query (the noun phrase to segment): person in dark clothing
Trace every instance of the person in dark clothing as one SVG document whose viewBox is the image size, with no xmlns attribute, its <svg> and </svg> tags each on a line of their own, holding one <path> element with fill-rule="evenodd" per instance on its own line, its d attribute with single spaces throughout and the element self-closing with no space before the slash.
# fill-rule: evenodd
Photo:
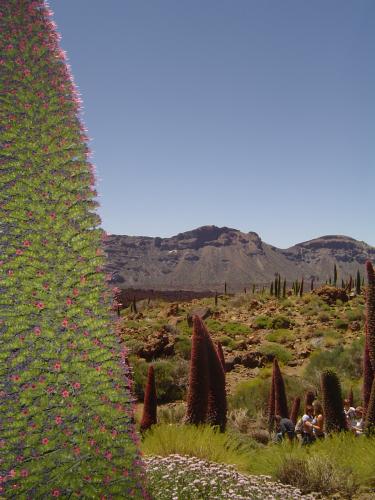
<svg viewBox="0 0 375 500">
<path fill-rule="evenodd" d="M 293 422 L 288 418 L 283 418 L 279 415 L 275 415 L 276 431 L 277 432 L 276 436 L 276 440 L 279 442 L 287 436 L 290 441 L 292 441 L 295 437 L 295 426 Z"/>
</svg>

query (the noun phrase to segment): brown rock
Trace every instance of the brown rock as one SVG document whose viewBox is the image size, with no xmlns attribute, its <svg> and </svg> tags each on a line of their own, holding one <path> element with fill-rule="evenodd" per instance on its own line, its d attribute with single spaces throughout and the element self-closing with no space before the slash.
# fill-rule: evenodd
<svg viewBox="0 0 375 500">
<path fill-rule="evenodd" d="M 167 318 L 168 317 L 173 316 L 178 316 L 179 312 L 179 307 L 178 303 L 171 303 L 166 313 Z"/>
<path fill-rule="evenodd" d="M 137 352 L 138 356 L 143 358 L 147 361 L 163 356 L 170 356 L 174 354 L 174 346 L 173 342 L 171 342 L 167 332 L 163 330 L 157 333 L 143 346 Z"/>
<path fill-rule="evenodd" d="M 358 321 L 353 321 L 349 323 L 349 329 L 354 332 L 360 331 L 361 327 L 361 323 Z"/>
<path fill-rule="evenodd" d="M 255 351 L 251 351 L 253 352 L 248 352 L 242 355 L 239 363 L 247 368 L 260 368 L 264 366 L 268 357 L 264 356 L 262 353 Z"/>
<path fill-rule="evenodd" d="M 187 315 L 187 321 L 189 326 L 192 327 L 193 321 L 193 316 L 197 315 L 198 316 L 203 320 L 204 320 L 211 316 L 212 312 L 210 308 L 206 307 L 197 307 L 192 309 L 191 309 L 189 313 Z"/>
<path fill-rule="evenodd" d="M 327 304 L 332 305 L 336 303 L 336 300 L 340 300 L 343 302 L 348 302 L 349 298 L 345 290 L 345 289 L 327 285 L 325 285 L 312 291 L 312 295 L 313 294 L 317 295 L 323 299 Z"/>
</svg>

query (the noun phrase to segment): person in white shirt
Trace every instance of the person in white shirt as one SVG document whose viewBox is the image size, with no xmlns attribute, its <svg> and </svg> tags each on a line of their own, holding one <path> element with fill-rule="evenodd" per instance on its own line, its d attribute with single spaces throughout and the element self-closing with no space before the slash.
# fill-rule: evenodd
<svg viewBox="0 0 375 500">
<path fill-rule="evenodd" d="M 351 431 L 357 436 L 363 434 L 363 408 L 359 406 L 355 409 L 355 417 L 354 422 L 351 427 Z"/>
<path fill-rule="evenodd" d="M 313 419 L 314 411 L 312 406 L 307 405 L 305 409 L 305 413 L 302 417 L 302 445 L 307 445 L 313 443 L 315 440 L 314 432 Z"/>
<path fill-rule="evenodd" d="M 344 402 L 344 410 L 347 422 L 348 428 L 349 429 L 353 428 L 352 427 L 355 422 L 356 417 L 355 414 L 355 408 L 350 406 L 350 403 L 348 399 L 345 399 Z"/>
</svg>

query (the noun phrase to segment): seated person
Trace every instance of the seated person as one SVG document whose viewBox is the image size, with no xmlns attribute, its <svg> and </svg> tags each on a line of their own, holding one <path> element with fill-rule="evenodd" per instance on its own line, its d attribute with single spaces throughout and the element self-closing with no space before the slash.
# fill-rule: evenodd
<svg viewBox="0 0 375 500">
<path fill-rule="evenodd" d="M 348 399 L 345 399 L 344 402 L 344 411 L 346 418 L 348 426 L 348 429 L 352 429 L 351 428 L 355 421 L 355 408 L 350 406 L 350 403 Z"/>
<path fill-rule="evenodd" d="M 294 439 L 295 435 L 295 427 L 293 422 L 288 418 L 283 418 L 279 415 L 275 415 L 276 431 L 277 431 L 276 438 L 276 439 L 279 443 L 286 435 L 291 442 Z"/>
<path fill-rule="evenodd" d="M 305 412 L 302 418 L 302 445 L 307 445 L 313 443 L 316 439 L 314 434 L 313 419 L 314 410 L 312 405 L 306 405 Z"/>
<path fill-rule="evenodd" d="M 323 438 L 325 437 L 324 430 L 324 420 L 322 404 L 317 400 L 313 402 L 314 414 L 314 418 L 312 422 L 314 435 L 317 438 Z"/>
<path fill-rule="evenodd" d="M 351 431 L 357 436 L 363 434 L 363 408 L 359 405 L 355 410 L 355 417 L 354 422 L 351 427 Z"/>
</svg>

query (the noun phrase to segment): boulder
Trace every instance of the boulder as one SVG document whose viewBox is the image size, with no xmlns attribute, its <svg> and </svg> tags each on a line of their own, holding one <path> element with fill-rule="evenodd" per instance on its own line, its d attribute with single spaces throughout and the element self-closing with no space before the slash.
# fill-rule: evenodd
<svg viewBox="0 0 375 500">
<path fill-rule="evenodd" d="M 150 361 L 159 357 L 170 356 L 174 354 L 174 345 L 171 341 L 166 330 L 163 329 L 150 338 L 149 341 L 140 348 L 137 353 L 139 357 L 143 358 L 147 361 Z"/>
<path fill-rule="evenodd" d="M 335 304 L 337 300 L 341 300 L 343 302 L 348 302 L 349 298 L 345 290 L 345 289 L 327 285 L 325 285 L 312 291 L 312 294 L 316 295 L 322 298 L 327 304 L 331 305 Z"/>
<path fill-rule="evenodd" d="M 211 316 L 212 312 L 210 308 L 206 307 L 196 307 L 192 309 L 191 309 L 189 313 L 187 315 L 187 321 L 189 326 L 192 327 L 193 323 L 193 316 L 197 315 L 198 316 L 203 320 L 204 320 Z"/>
<path fill-rule="evenodd" d="M 349 323 L 349 329 L 354 332 L 360 331 L 361 329 L 361 323 L 358 321 L 353 321 Z"/>
</svg>

